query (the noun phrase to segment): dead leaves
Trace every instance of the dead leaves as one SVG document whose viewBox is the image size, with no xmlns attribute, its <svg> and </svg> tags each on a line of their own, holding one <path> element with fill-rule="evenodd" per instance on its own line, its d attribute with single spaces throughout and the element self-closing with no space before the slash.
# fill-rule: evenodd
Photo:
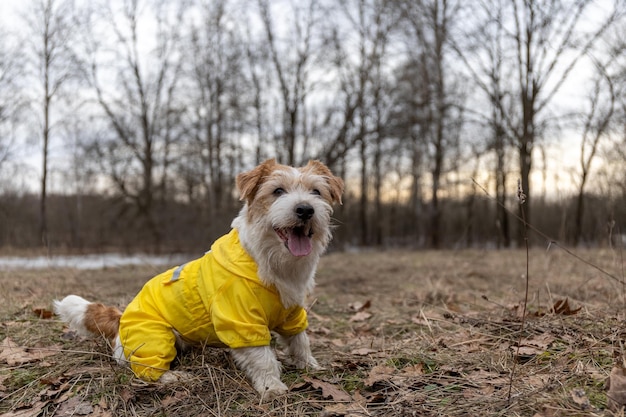
<svg viewBox="0 0 626 417">
<path fill-rule="evenodd" d="M 618 366 L 614 366 L 611 371 L 610 375 L 606 382 L 607 390 L 607 407 L 612 411 L 617 412 L 626 406 L 626 370 L 623 368 Z"/>
<path fill-rule="evenodd" d="M 512 346 L 511 349 L 513 349 L 518 360 L 527 360 L 539 355 L 541 355 L 548 351 L 549 347 L 556 339 L 551 333 L 542 333 L 521 339 L 518 346 Z"/>
<path fill-rule="evenodd" d="M 322 393 L 322 397 L 326 399 L 331 399 L 337 402 L 344 402 L 351 401 L 352 397 L 344 391 L 337 386 L 333 384 L 314 378 L 307 377 L 303 377 L 305 382 L 315 389 L 321 389 Z"/>
<path fill-rule="evenodd" d="M 388 384 L 398 387 L 407 387 L 412 385 L 417 377 L 418 378 L 424 375 L 424 368 L 422 363 L 411 365 L 407 365 L 399 371 L 397 368 L 386 365 L 380 365 L 372 368 L 367 378 L 363 381 L 365 386 L 372 388 L 381 383 Z"/>
<path fill-rule="evenodd" d="M 553 313 L 559 315 L 573 315 L 579 312 L 582 307 L 576 309 L 572 309 L 570 306 L 567 298 L 555 301 L 552 310 Z"/>
<path fill-rule="evenodd" d="M 52 378 L 42 378 L 38 381 L 45 387 L 35 395 L 30 402 L 20 403 L 11 410 L 1 415 L 0 417 L 35 417 L 39 415 L 52 404 L 55 408 L 54 416 L 62 417 L 65 416 L 80 416 L 109 417 L 113 416 L 105 401 L 101 400 L 99 404 L 94 404 L 80 395 L 83 388 L 82 386 L 77 386 L 66 376 Z"/>
<path fill-rule="evenodd" d="M 326 417 L 361 417 L 371 415 L 368 406 L 375 404 L 383 403 L 388 399 L 386 395 L 379 392 L 368 392 L 364 393 L 357 389 L 350 394 L 345 391 L 342 387 L 337 384 L 342 380 L 332 381 L 304 376 L 303 378 L 304 382 L 296 385 L 292 387 L 292 391 L 299 391 L 311 388 L 315 390 L 321 390 L 321 396 L 325 401 L 321 403 L 323 409 L 320 415 Z M 330 401 L 335 404 L 329 404 Z M 374 368 L 372 371 L 377 372 Z"/>
<path fill-rule="evenodd" d="M 366 404 L 362 396 L 357 392 L 352 396 L 336 384 L 331 382 L 312 377 L 304 376 L 303 378 L 304 382 L 296 385 L 292 387 L 292 391 L 299 391 L 311 388 L 315 390 L 321 390 L 321 395 L 323 399 L 332 401 L 336 403 L 331 405 L 325 404 L 321 416 L 329 417 L 342 416 L 350 417 L 358 415 L 360 416 L 369 415 L 366 409 Z"/>
<path fill-rule="evenodd" d="M 574 403 L 582 410 L 589 410 L 591 407 L 590 401 L 586 394 L 585 390 L 580 388 L 574 388 L 570 393 L 571 398 Z"/>
<path fill-rule="evenodd" d="M 370 319 L 372 316 L 372 314 L 364 310 L 371 308 L 371 302 L 372 301 L 368 300 L 364 302 L 355 302 L 350 304 L 349 307 L 351 311 L 355 312 L 348 321 L 352 322 L 361 322 Z"/>
<path fill-rule="evenodd" d="M 540 307 L 535 309 L 529 308 L 526 309 L 526 317 L 542 317 L 550 314 L 568 316 L 577 314 L 583 307 L 574 308 L 571 307 L 568 298 L 564 299 L 557 299 L 550 308 Z M 515 304 L 510 309 L 519 317 L 521 317 L 524 310 L 523 305 Z"/>
<path fill-rule="evenodd" d="M 10 366 L 16 366 L 32 362 L 40 361 L 45 358 L 57 354 L 60 350 L 60 346 L 54 346 L 43 348 L 37 348 L 35 347 L 31 348 L 20 346 L 8 337 L 6 337 L 0 344 L 0 362 L 6 363 Z"/>
</svg>

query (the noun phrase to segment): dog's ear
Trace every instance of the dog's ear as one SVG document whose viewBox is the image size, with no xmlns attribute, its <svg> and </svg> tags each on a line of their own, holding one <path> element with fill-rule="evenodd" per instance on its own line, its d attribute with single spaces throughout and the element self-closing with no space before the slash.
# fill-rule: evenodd
<svg viewBox="0 0 626 417">
<path fill-rule="evenodd" d="M 250 204 L 254 198 L 264 178 L 269 175 L 276 164 L 275 159 L 270 159 L 265 161 L 250 171 L 239 174 L 236 179 L 236 185 L 239 192 L 241 201 L 246 201 Z"/>
<path fill-rule="evenodd" d="M 342 204 L 342 196 L 344 189 L 344 183 L 342 179 L 333 175 L 330 169 L 323 163 L 318 160 L 312 160 L 305 166 L 303 171 L 308 171 L 314 174 L 324 177 L 329 185 L 332 203 L 335 204 Z"/>
</svg>

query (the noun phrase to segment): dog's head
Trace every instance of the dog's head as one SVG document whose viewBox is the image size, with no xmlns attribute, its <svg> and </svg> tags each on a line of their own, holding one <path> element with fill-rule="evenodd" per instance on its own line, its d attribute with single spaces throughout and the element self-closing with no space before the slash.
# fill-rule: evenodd
<svg viewBox="0 0 626 417">
<path fill-rule="evenodd" d="M 246 222 L 255 228 L 256 232 L 264 235 L 263 239 L 274 239 L 278 243 L 282 243 L 292 256 L 303 257 L 315 251 L 319 254 L 327 245 L 331 238 L 330 227 L 330 218 L 333 211 L 332 206 L 341 202 L 344 184 L 340 178 L 334 176 L 324 164 L 318 161 L 310 161 L 305 167 L 295 168 L 277 163 L 273 158 L 264 162 L 252 170 L 241 174 L 237 178 L 237 186 L 241 198 L 246 204 L 245 210 Z"/>
</svg>

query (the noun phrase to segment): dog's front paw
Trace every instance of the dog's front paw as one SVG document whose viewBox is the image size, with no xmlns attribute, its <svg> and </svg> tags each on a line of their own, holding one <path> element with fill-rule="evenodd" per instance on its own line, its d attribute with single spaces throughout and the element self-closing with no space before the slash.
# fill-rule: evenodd
<svg viewBox="0 0 626 417">
<path fill-rule="evenodd" d="M 297 369 L 320 370 L 324 369 L 318 364 L 316 359 L 312 356 L 304 357 L 297 357 L 291 356 L 286 358 L 285 358 L 284 362 L 289 365 L 294 367 Z"/>
<path fill-rule="evenodd" d="M 267 377 L 257 381 L 253 381 L 253 385 L 256 390 L 260 395 L 263 401 L 271 401 L 277 397 L 284 394 L 288 392 L 288 387 L 279 379 L 272 377 Z"/>
<path fill-rule="evenodd" d="M 305 363 L 305 368 L 316 371 L 323 370 L 323 367 L 319 365 L 319 364 L 316 359 L 312 356 L 310 356 L 307 360 L 306 365 Z M 305 369 L 304 368 L 300 368 L 303 369 Z"/>
</svg>

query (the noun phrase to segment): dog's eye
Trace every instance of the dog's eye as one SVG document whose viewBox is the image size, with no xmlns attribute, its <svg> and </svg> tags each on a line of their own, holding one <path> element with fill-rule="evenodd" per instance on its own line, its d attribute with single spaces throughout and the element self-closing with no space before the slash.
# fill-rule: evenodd
<svg viewBox="0 0 626 417">
<path fill-rule="evenodd" d="M 314 195 L 319 195 L 317 196 L 321 195 L 320 191 L 317 189 L 313 189 L 311 193 Z"/>
<path fill-rule="evenodd" d="M 282 188 L 279 187 L 274 190 L 273 193 L 276 196 L 280 196 L 286 193 L 286 191 Z"/>
</svg>

